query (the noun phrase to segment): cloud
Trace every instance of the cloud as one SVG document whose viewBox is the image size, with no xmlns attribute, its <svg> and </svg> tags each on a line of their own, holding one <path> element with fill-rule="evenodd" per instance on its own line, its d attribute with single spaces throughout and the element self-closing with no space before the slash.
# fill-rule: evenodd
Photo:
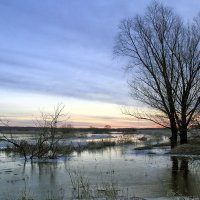
<svg viewBox="0 0 200 200">
<path fill-rule="evenodd" d="M 12 57 L 11 61 L 4 55 L 3 59 L 0 58 L 1 69 L 0 78 L 0 83 L 1 87 L 6 87 L 15 90 L 19 90 L 30 91 L 49 94 L 52 95 L 58 95 L 71 97 L 90 100 L 94 100 L 121 104 L 125 103 L 126 89 L 122 89 L 123 81 L 117 79 L 118 74 L 117 72 L 115 77 L 111 76 L 112 71 L 104 69 L 99 68 L 99 65 L 95 68 L 99 70 L 91 69 L 91 66 L 81 66 L 81 63 L 77 62 L 78 63 L 67 64 L 63 61 L 47 61 L 47 59 L 36 58 L 26 55 L 26 59 L 21 58 L 19 54 L 14 60 L 10 51 L 9 57 Z M 116 88 L 122 88 L 121 91 L 116 92 Z"/>
<path fill-rule="evenodd" d="M 33 0 L 27 1 L 26 0 L 12 1 L 2 0 L 0 3 L 0 19 L 1 29 L 0 42 L 1 46 L 0 57 L 0 87 L 15 90 L 19 90 L 38 93 L 45 93 L 51 95 L 57 95 L 105 102 L 121 104 L 126 104 L 129 97 L 126 82 L 126 78 L 121 69 L 124 63 L 112 59 L 112 49 L 114 41 L 114 37 L 117 32 L 117 26 L 122 18 L 132 16 L 137 13 L 142 13 L 145 7 L 151 1 L 139 2 L 136 3 L 132 1 L 126 0 L 95 1 L 91 0 L 85 1 L 80 0 L 74 1 L 67 1 L 63 0 L 57 1 L 51 0 L 37 2 Z M 183 6 L 187 5 L 186 1 L 182 1 L 182 12 L 179 8 L 179 12 L 185 13 L 189 9 Z M 173 5 L 173 1 L 169 1 L 169 5 Z"/>
</svg>

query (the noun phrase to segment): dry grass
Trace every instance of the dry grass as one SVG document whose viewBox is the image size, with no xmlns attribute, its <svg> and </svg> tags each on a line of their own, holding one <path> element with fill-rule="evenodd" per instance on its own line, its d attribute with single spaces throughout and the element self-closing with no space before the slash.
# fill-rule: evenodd
<svg viewBox="0 0 200 200">
<path fill-rule="evenodd" d="M 76 147 L 74 147 L 74 150 L 78 152 L 81 152 L 86 150 L 91 151 L 99 150 L 105 148 L 109 147 L 113 147 L 117 144 L 116 143 L 111 141 L 107 141 L 101 140 L 103 141 L 93 141 L 86 143 L 88 144 L 83 145 L 79 145 Z"/>
<path fill-rule="evenodd" d="M 158 144 L 150 145 L 146 145 L 141 147 L 137 147 L 133 149 L 135 150 L 144 150 L 153 149 L 155 147 L 161 147 L 170 146 L 170 143 L 159 143 Z"/>
<path fill-rule="evenodd" d="M 173 149 L 171 151 L 172 154 L 189 155 L 200 155 L 200 138 L 199 134 L 191 134 L 191 135 L 188 139 L 188 144 L 179 145 Z"/>
<path fill-rule="evenodd" d="M 171 150 L 171 154 L 175 154 L 186 155 L 200 155 L 200 146 L 196 144 L 192 145 L 194 144 L 182 144 L 184 145 L 180 145 Z"/>
</svg>

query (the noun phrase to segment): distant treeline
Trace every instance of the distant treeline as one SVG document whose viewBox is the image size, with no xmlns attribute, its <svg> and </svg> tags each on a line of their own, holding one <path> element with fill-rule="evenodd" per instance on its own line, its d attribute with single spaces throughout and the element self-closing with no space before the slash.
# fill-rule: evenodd
<svg viewBox="0 0 200 200">
<path fill-rule="evenodd" d="M 138 129 L 134 128 L 57 128 L 58 131 L 65 133 L 85 132 L 90 132 L 94 134 L 99 134 L 112 132 L 130 133 L 134 132 Z M 30 132 L 36 131 L 36 132 L 41 130 L 43 128 L 39 127 L 10 127 L 0 126 L 0 132 L 5 131 L 10 131 L 14 133 L 15 131 L 18 132 L 26 132 L 32 131 Z"/>
</svg>

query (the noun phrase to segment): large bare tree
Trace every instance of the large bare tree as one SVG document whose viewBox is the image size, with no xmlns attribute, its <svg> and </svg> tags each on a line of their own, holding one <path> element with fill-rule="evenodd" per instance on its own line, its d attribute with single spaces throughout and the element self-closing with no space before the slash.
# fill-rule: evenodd
<svg viewBox="0 0 200 200">
<path fill-rule="evenodd" d="M 116 44 L 114 50 L 115 54 L 129 58 L 129 71 L 132 75 L 130 83 L 131 92 L 134 97 L 153 108 L 161 114 L 141 115 L 137 117 L 147 119 L 164 126 L 169 126 L 172 134 L 171 139 L 172 148 L 177 145 L 177 136 L 180 135 L 180 144 L 187 143 L 187 131 L 193 119 L 198 115 L 200 104 L 200 27 L 199 16 L 189 24 L 185 24 L 177 14 L 170 8 L 154 0 L 147 8 L 143 15 L 137 15 L 133 18 L 125 19 L 120 23 L 119 29 L 119 33 L 116 39 Z"/>
</svg>

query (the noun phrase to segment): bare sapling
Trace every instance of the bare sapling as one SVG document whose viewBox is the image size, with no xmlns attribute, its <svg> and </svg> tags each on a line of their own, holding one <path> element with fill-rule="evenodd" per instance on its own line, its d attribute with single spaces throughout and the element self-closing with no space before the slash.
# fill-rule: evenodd
<svg viewBox="0 0 200 200">
<path fill-rule="evenodd" d="M 9 134 L 2 134 L 2 140 L 7 142 L 12 145 L 14 146 L 8 148 L 12 150 L 15 152 L 23 155 L 25 160 L 29 159 L 32 160 L 35 158 L 42 159 L 44 159 L 48 158 L 53 159 L 57 158 L 60 153 L 64 150 L 65 150 L 64 146 L 60 144 L 61 139 L 63 138 L 63 134 L 57 130 L 62 123 L 63 119 L 66 119 L 66 115 L 63 112 L 65 106 L 62 104 L 58 104 L 55 108 L 53 114 L 52 114 L 41 112 L 41 119 L 36 121 L 36 130 L 40 132 L 36 135 L 35 143 L 30 143 L 27 138 L 27 140 L 15 139 L 13 137 L 13 133 L 9 124 L 7 121 L 1 120 L 1 123 L 9 130 Z M 10 135 L 9 137 L 6 135 Z"/>
</svg>

